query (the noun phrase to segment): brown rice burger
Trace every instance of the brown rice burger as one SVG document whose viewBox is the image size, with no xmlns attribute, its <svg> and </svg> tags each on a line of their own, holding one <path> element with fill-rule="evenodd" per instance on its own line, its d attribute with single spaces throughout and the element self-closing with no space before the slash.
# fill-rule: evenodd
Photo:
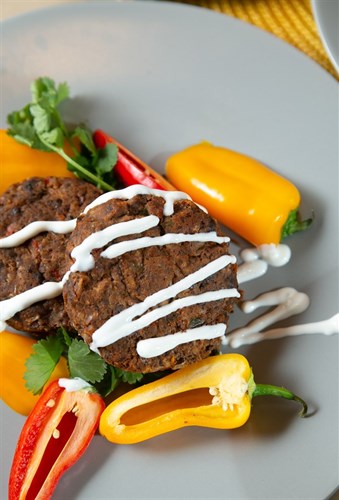
<svg viewBox="0 0 339 500">
<path fill-rule="evenodd" d="M 65 307 L 73 328 L 79 333 L 92 349 L 100 354 L 106 362 L 123 370 L 146 373 L 177 369 L 206 357 L 220 349 L 229 316 L 239 296 L 237 288 L 237 268 L 234 257 L 229 255 L 228 238 L 222 235 L 216 221 L 192 201 L 184 193 L 154 190 L 141 186 L 132 186 L 125 189 L 102 195 L 78 218 L 77 225 L 69 239 L 67 247 L 70 257 L 71 271 L 63 289 Z"/>
<path fill-rule="evenodd" d="M 0 300 L 4 302 L 0 306 L 5 311 L 16 296 L 19 301 L 24 298 L 23 292 L 31 290 L 33 295 L 38 291 L 37 287 L 47 282 L 59 282 L 67 270 L 68 262 L 65 257 L 66 243 L 70 233 L 58 234 L 51 231 L 43 231 L 28 239 L 24 237 L 21 244 L 5 244 L 11 235 L 15 236 L 18 231 L 37 221 L 69 221 L 77 217 L 85 207 L 102 193 L 96 187 L 84 181 L 74 178 L 46 177 L 48 178 L 33 177 L 13 185 L 0 197 Z M 67 327 L 70 323 L 63 306 L 62 292 L 58 297 L 45 300 L 41 300 L 18 312 L 12 317 L 6 320 L 7 324 L 19 330 L 25 331 L 37 336 L 42 337 L 62 325 Z"/>
</svg>

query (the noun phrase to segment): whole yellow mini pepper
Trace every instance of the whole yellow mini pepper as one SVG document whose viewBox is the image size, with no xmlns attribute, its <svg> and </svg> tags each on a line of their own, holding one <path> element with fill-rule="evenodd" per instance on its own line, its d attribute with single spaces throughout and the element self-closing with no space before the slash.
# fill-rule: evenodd
<svg viewBox="0 0 339 500">
<path fill-rule="evenodd" d="M 10 407 L 15 411 L 23 415 L 28 415 L 39 399 L 39 395 L 35 395 L 27 389 L 25 385 L 24 374 L 26 369 L 25 363 L 28 358 L 33 352 L 33 347 L 36 341 L 23 335 L 13 333 L 3 330 L 0 334 L 0 398 Z M 48 382 L 64 377 L 69 377 L 66 359 L 61 357 Z"/>
<path fill-rule="evenodd" d="M 0 180 L 0 194 L 12 184 L 33 176 L 39 176 L 44 177 L 48 176 L 67 177 L 75 177 L 67 168 L 66 161 L 57 154 L 53 152 L 48 152 L 36 150 L 18 142 L 12 137 L 8 135 L 6 130 L 0 130 L 0 153 L 1 157 Z"/>
<path fill-rule="evenodd" d="M 223 429 L 230 429 L 239 427 L 247 421 L 250 415 L 252 397 L 263 395 L 273 395 L 295 400 L 303 405 L 302 416 L 307 413 L 307 406 L 305 402 L 288 390 L 274 386 L 254 384 L 251 368 L 246 358 L 239 354 L 225 354 L 211 357 L 182 369 L 154 382 L 144 385 L 125 394 L 114 401 L 105 409 L 101 417 L 99 428 L 100 433 L 110 441 L 115 443 L 126 444 L 136 443 L 185 426 L 198 426 Z"/>
<path fill-rule="evenodd" d="M 169 157 L 166 164 L 166 173 L 169 180 L 176 188 L 189 194 L 194 201 L 204 206 L 212 216 L 244 238 L 255 245 L 268 244 L 278 244 L 285 236 L 304 229 L 311 225 L 312 219 L 300 222 L 298 211 L 300 196 L 298 189 L 289 181 L 254 159 L 223 147 L 217 147 L 205 141 L 187 148 Z"/>
</svg>

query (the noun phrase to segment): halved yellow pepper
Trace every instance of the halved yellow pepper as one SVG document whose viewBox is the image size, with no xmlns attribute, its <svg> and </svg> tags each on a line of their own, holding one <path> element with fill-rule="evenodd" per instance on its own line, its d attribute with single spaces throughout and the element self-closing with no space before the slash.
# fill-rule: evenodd
<svg viewBox="0 0 339 500">
<path fill-rule="evenodd" d="M 0 130 L 0 156 L 1 160 L 0 177 L 0 194 L 12 184 L 33 176 L 39 176 L 44 177 L 48 176 L 65 177 L 75 177 L 67 168 L 66 161 L 57 154 L 52 152 L 46 152 L 33 149 L 16 141 L 14 138 L 8 135 L 6 130 Z"/>
<path fill-rule="evenodd" d="M 0 398 L 10 407 L 15 411 L 23 415 L 28 415 L 39 399 L 39 395 L 35 395 L 26 388 L 24 379 L 25 367 L 25 363 L 28 358 L 33 352 L 33 346 L 37 341 L 23 335 L 13 333 L 3 330 L 0 334 Z M 69 377 L 69 373 L 66 360 L 65 358 L 61 357 L 52 374 L 48 382 L 65 377 Z"/>
<path fill-rule="evenodd" d="M 223 147 L 217 147 L 205 141 L 187 148 L 169 157 L 166 166 L 166 173 L 169 180 L 176 188 L 189 194 L 193 200 L 206 208 L 212 216 L 244 238 L 255 245 L 268 244 L 278 244 L 283 237 L 304 229 L 310 225 L 311 219 L 304 221 L 300 221 L 298 215 L 298 209 L 300 202 L 300 195 L 298 190 L 290 181 L 276 173 L 255 159 Z"/>
<path fill-rule="evenodd" d="M 161 379 L 128 392 L 114 401 L 106 408 L 101 417 L 99 428 L 100 433 L 110 441 L 115 443 L 126 444 L 136 443 L 185 426 L 198 426 L 225 429 L 237 428 L 244 424 L 250 416 L 251 400 L 254 396 L 270 394 L 298 401 L 303 405 L 303 416 L 307 411 L 307 405 L 297 396 L 285 389 L 267 385 L 256 385 L 253 380 L 252 372 L 248 362 L 245 357 L 239 354 L 226 354 L 208 358 L 180 370 Z"/>
</svg>

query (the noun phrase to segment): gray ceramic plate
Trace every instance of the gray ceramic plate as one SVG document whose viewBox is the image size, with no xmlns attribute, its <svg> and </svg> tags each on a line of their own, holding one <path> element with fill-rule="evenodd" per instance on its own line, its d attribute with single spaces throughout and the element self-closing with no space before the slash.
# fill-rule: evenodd
<svg viewBox="0 0 339 500">
<path fill-rule="evenodd" d="M 312 6 L 315 17 L 321 38 L 325 48 L 336 70 L 339 72 L 339 0 L 312 0 Z"/>
<path fill-rule="evenodd" d="M 338 310 L 338 141 L 337 85 L 334 79 L 307 57 L 278 39 L 247 24 L 214 12 L 185 5 L 157 2 L 118 3 L 97 1 L 40 11 L 6 21 L 3 26 L 2 109 L 2 127 L 7 113 L 28 102 L 30 82 L 38 76 L 49 75 L 57 81 L 68 81 L 76 99 L 67 106 L 68 117 L 74 121 L 88 120 L 90 127 L 105 129 L 155 168 L 161 170 L 169 153 L 204 139 L 250 154 L 292 179 L 299 186 L 303 197 L 302 210 L 307 216 L 313 208 L 317 216 L 311 230 L 290 240 L 294 258 L 287 267 L 274 270 L 245 289 L 248 297 L 266 290 L 288 285 L 310 294 L 311 305 L 307 312 L 285 323 L 304 323 L 328 318 Z M 338 486 L 338 338 L 315 335 L 264 342 L 242 350 L 248 357 L 258 381 L 286 385 L 305 398 L 318 411 L 309 419 L 299 419 L 295 403 L 255 399 L 250 420 L 243 428 L 233 431 L 222 431 L 194 428 L 182 430 L 133 446 L 114 446 L 97 435 L 84 457 L 61 479 L 54 499 L 240 499 L 325 498 Z M 13 452 L 24 418 L 1 406 L 1 498 L 6 498 L 6 484 Z M 233 325 L 243 323 L 245 319 L 239 311 L 233 317 Z"/>
</svg>

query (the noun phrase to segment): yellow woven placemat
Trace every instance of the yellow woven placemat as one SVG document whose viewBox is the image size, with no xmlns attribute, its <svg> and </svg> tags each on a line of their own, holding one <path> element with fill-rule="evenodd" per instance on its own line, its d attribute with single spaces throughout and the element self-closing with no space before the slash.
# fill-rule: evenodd
<svg viewBox="0 0 339 500">
<path fill-rule="evenodd" d="M 329 58 L 322 44 L 313 15 L 310 0 L 173 0 L 178 2 L 201 6 L 207 8 L 241 19 L 269 32 L 284 40 L 299 49 L 313 59 L 335 77 L 338 79 L 338 75 Z"/>
</svg>

